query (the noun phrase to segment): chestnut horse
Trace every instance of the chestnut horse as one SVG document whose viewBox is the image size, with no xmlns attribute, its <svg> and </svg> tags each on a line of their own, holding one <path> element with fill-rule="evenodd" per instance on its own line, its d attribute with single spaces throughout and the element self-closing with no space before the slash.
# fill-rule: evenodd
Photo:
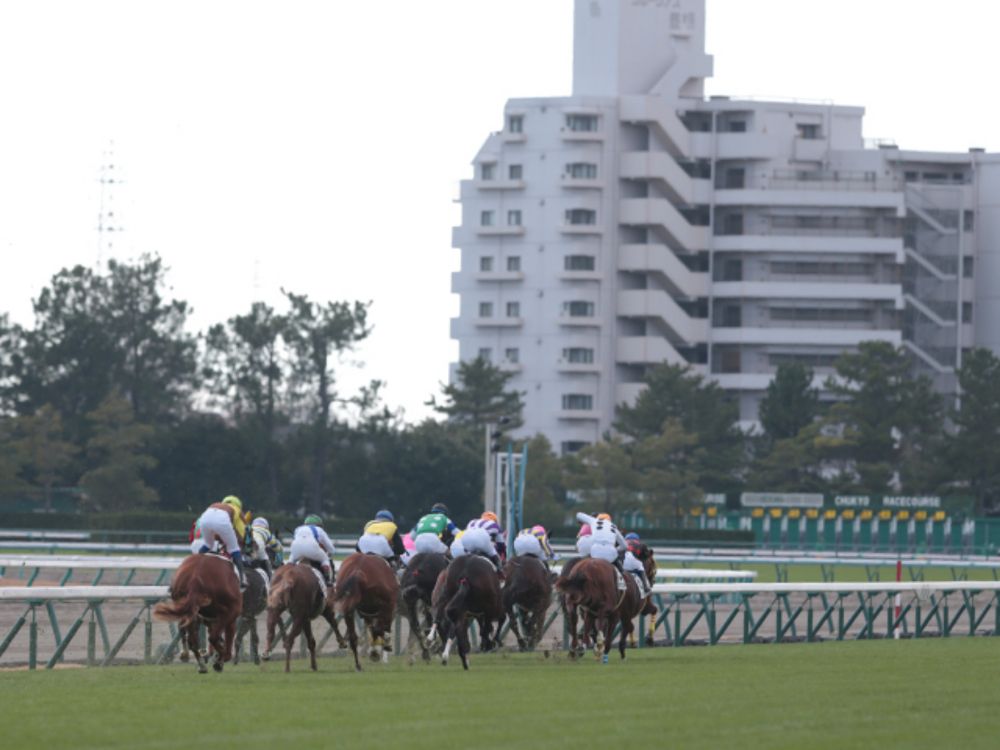
<svg viewBox="0 0 1000 750">
<path fill-rule="evenodd" d="M 505 566 L 505 581 L 502 592 L 503 605 L 521 652 L 533 649 L 541 638 L 546 615 L 552 596 L 552 576 L 547 566 L 538 558 L 531 556 L 518 556 L 510 559 Z M 526 631 L 523 636 L 519 627 L 518 610 L 521 614 L 521 623 Z"/>
<path fill-rule="evenodd" d="M 337 612 L 343 615 L 346 624 L 348 639 L 354 656 L 356 671 L 362 671 L 357 648 L 358 640 L 355 617 L 360 616 L 369 629 L 371 637 L 370 657 L 372 661 L 388 661 L 388 648 L 389 635 L 399 595 L 400 588 L 394 572 L 386 560 L 378 556 L 357 552 L 344 559 L 338 572 L 338 579 L 334 601 Z"/>
<path fill-rule="evenodd" d="M 447 568 L 449 561 L 442 553 L 419 553 L 411 558 L 400 580 L 401 592 L 401 605 L 410 625 L 409 641 L 417 640 L 421 649 L 422 658 L 426 661 L 430 659 L 431 642 L 426 633 L 433 631 L 432 606 L 432 594 L 437 580 L 441 572 Z"/>
<path fill-rule="evenodd" d="M 338 628 L 328 590 L 321 582 L 308 562 L 293 564 L 285 564 L 278 568 L 273 577 L 268 600 L 267 634 L 263 659 L 269 659 L 273 648 L 275 630 L 284 611 L 289 611 L 291 622 L 284 636 L 285 656 L 285 671 L 289 673 L 292 647 L 295 639 L 300 633 L 304 634 L 310 656 L 310 669 L 317 671 L 316 644 L 312 631 L 311 621 L 321 615 L 331 625 L 341 647 L 345 645 Z"/>
<path fill-rule="evenodd" d="M 214 652 L 213 669 L 217 672 L 223 671 L 223 663 L 231 659 L 237 619 L 242 610 L 242 597 L 237 574 L 230 559 L 214 554 L 193 554 L 184 559 L 175 572 L 169 588 L 171 601 L 158 603 L 153 611 L 158 620 L 178 622 L 183 645 L 195 653 L 199 673 L 207 673 L 207 658 Z M 199 625 L 203 622 L 208 628 L 208 647 L 204 655 L 200 649 Z"/>
<path fill-rule="evenodd" d="M 491 561 L 477 555 L 463 555 L 452 562 L 440 576 L 434 592 L 434 607 L 435 621 L 440 629 L 445 645 L 442 655 L 442 664 L 447 664 L 452 644 L 457 640 L 459 653 L 464 669 L 468 670 L 469 641 L 468 636 L 468 618 L 474 618 L 480 623 L 481 651 L 489 651 L 495 646 L 492 637 L 495 622 L 497 635 L 505 618 L 501 596 L 499 578 Z"/>
<path fill-rule="evenodd" d="M 592 558 L 585 558 L 574 564 L 568 572 L 560 576 L 556 583 L 557 589 L 564 594 L 564 606 L 568 620 L 568 626 L 572 634 L 571 657 L 581 654 L 577 626 L 578 608 L 584 612 L 584 636 L 596 628 L 595 656 L 606 664 L 611 646 L 612 634 L 616 625 L 621 622 L 619 646 L 621 658 L 625 658 L 626 639 L 633 629 L 632 619 L 642 608 L 644 603 L 636 583 L 631 575 L 624 575 L 625 590 L 618 590 L 615 567 L 603 560 Z"/>
</svg>

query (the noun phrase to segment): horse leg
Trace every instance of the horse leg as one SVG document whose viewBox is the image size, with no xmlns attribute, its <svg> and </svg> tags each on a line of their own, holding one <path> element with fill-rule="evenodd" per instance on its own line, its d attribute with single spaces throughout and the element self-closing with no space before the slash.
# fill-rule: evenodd
<svg viewBox="0 0 1000 750">
<path fill-rule="evenodd" d="M 223 672 L 223 663 L 231 657 L 227 649 L 232 647 L 232 638 L 235 633 L 235 622 L 230 623 L 223 627 L 216 621 L 210 625 L 208 635 L 208 640 L 210 648 L 210 652 L 214 652 L 212 660 L 212 667 L 215 672 Z M 225 643 L 223 640 L 223 631 L 225 631 Z"/>
<path fill-rule="evenodd" d="M 200 622 L 196 620 L 186 626 L 182 640 L 186 642 L 188 647 L 195 657 L 199 673 L 203 674 L 208 672 L 204 656 L 200 648 Z"/>
<path fill-rule="evenodd" d="M 526 651 L 526 644 L 521 632 L 519 625 L 519 620 L 516 608 L 513 606 L 507 609 L 507 616 L 510 622 L 510 627 L 514 634 L 520 651 Z"/>
<path fill-rule="evenodd" d="M 284 638 L 284 643 L 286 655 L 285 670 L 286 673 L 290 672 L 290 666 L 291 654 L 294 642 L 303 629 L 303 623 L 301 619 L 296 618 L 292 623 Z"/>
<path fill-rule="evenodd" d="M 571 635 L 571 639 L 569 655 L 571 659 L 577 658 L 579 645 L 578 624 L 578 615 L 575 605 L 568 607 L 564 607 L 564 616 L 567 621 L 567 626 Z"/>
<path fill-rule="evenodd" d="M 275 631 L 281 614 L 280 610 L 268 608 L 267 612 L 266 633 L 266 637 L 264 651 L 261 658 L 266 661 L 270 659 L 273 648 Z"/>
<path fill-rule="evenodd" d="M 621 632 L 619 640 L 619 649 L 622 661 L 626 658 L 626 639 L 630 640 L 634 645 L 635 641 L 635 628 L 631 617 L 622 617 L 621 622 Z"/>
<path fill-rule="evenodd" d="M 602 663 L 607 664 L 609 660 L 609 653 L 612 646 L 612 640 L 613 630 L 616 623 L 616 618 L 613 613 L 604 619 L 603 636 L 603 651 L 601 655 L 601 659 Z"/>
<path fill-rule="evenodd" d="M 312 671 L 318 671 L 316 652 L 316 642 L 312 631 L 311 622 L 307 617 L 303 624 L 303 632 L 305 636 L 310 658 L 310 667 Z"/>
<path fill-rule="evenodd" d="M 336 638 L 338 644 L 338 648 L 343 649 L 347 648 L 348 644 L 341 632 L 339 628 L 335 612 L 334 612 L 333 608 L 328 605 L 324 607 L 322 614 L 323 618 L 328 622 L 332 629 Z"/>
<path fill-rule="evenodd" d="M 250 655 L 254 664 L 260 664 L 259 639 L 256 617 L 249 619 L 250 647 Z"/>
<path fill-rule="evenodd" d="M 241 615 L 237 620 L 237 628 L 235 638 L 233 661 L 234 666 L 239 664 L 243 641 L 248 629 L 247 618 Z"/>
<path fill-rule="evenodd" d="M 463 669 L 467 671 L 469 668 L 469 656 L 470 646 L 468 628 L 468 623 L 463 614 L 461 623 L 455 623 L 457 638 L 457 644 L 460 658 L 463 665 Z"/>
<path fill-rule="evenodd" d="M 352 612 L 345 613 L 344 618 L 349 644 L 354 657 L 356 671 L 362 671 L 358 655 L 358 638 L 355 621 L 355 614 Z"/>
</svg>

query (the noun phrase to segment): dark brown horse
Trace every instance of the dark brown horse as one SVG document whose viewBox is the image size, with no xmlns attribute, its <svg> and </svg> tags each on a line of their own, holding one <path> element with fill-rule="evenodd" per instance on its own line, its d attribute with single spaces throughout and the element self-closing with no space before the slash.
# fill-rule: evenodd
<svg viewBox="0 0 1000 750">
<path fill-rule="evenodd" d="M 464 669 L 468 669 L 469 640 L 468 635 L 468 618 L 474 618 L 479 622 L 481 638 L 481 651 L 490 651 L 494 646 L 493 636 L 494 624 L 498 634 L 505 618 L 497 572 L 490 561 L 477 555 L 465 555 L 454 560 L 439 578 L 439 583 L 435 591 L 435 621 L 440 629 L 445 645 L 442 655 L 442 663 L 447 665 L 452 644 L 457 640 L 459 653 Z"/>
<path fill-rule="evenodd" d="M 408 649 L 413 640 L 417 640 L 421 649 L 422 657 L 425 661 L 430 659 L 431 643 L 426 634 L 433 629 L 432 606 L 432 594 L 439 575 L 449 565 L 449 560 L 441 553 L 419 553 L 410 559 L 400 581 L 402 607 L 410 626 Z"/>
<path fill-rule="evenodd" d="M 300 633 L 304 634 L 310 656 L 310 666 L 313 671 L 317 670 L 316 647 L 311 621 L 321 615 L 332 627 L 339 643 L 343 648 L 344 642 L 338 628 L 329 591 L 308 563 L 285 564 L 278 568 L 274 575 L 268 600 L 267 634 L 263 659 L 269 659 L 273 648 L 275 631 L 284 612 L 288 610 L 291 620 L 283 639 L 286 654 L 285 671 L 290 671 L 291 650 L 295 639 Z"/>
<path fill-rule="evenodd" d="M 533 649 L 541 638 L 546 614 L 552 598 L 552 576 L 547 566 L 538 558 L 531 556 L 518 556 L 510 559 L 505 566 L 505 581 L 502 592 L 503 605 L 521 652 Z M 525 630 L 523 636 L 519 627 L 519 619 Z"/>
<path fill-rule="evenodd" d="M 620 622 L 622 627 L 619 644 L 620 656 L 625 659 L 626 640 L 633 627 L 631 620 L 642 609 L 643 603 L 638 587 L 631 575 L 624 575 L 625 590 L 618 589 L 616 572 L 611 563 L 596 558 L 585 558 L 574 564 L 568 574 L 561 575 L 556 583 L 557 589 L 564 594 L 564 604 L 568 619 L 568 626 L 572 634 L 571 657 L 581 653 L 577 625 L 578 611 L 582 610 L 584 617 L 584 637 L 596 629 L 595 656 L 607 664 L 614 628 Z"/>
<path fill-rule="evenodd" d="M 175 572 L 170 585 L 171 603 L 163 602 L 157 604 L 153 611 L 158 620 L 178 622 L 184 646 L 194 652 L 200 673 L 208 672 L 206 664 L 209 656 L 214 653 L 213 669 L 218 672 L 223 671 L 223 663 L 231 659 L 237 619 L 241 613 L 242 601 L 238 578 L 232 563 L 226 558 L 212 554 L 194 554 L 185 558 Z M 199 626 L 202 622 L 207 626 L 208 646 L 204 655 L 200 649 Z"/>
<path fill-rule="evenodd" d="M 246 571 L 247 587 L 243 592 L 243 601 L 241 614 L 237 622 L 233 660 L 234 665 L 239 664 L 243 639 L 249 631 L 250 637 L 250 657 L 255 664 L 260 664 L 259 637 L 257 629 L 257 618 L 266 608 L 267 604 L 269 579 L 265 570 L 260 568 L 252 568 Z"/>
<path fill-rule="evenodd" d="M 638 560 L 642 563 L 647 580 L 651 586 L 656 584 L 657 565 L 655 561 L 653 550 L 644 543 L 640 543 L 633 553 Z M 658 611 L 651 595 L 644 600 L 643 607 L 639 614 L 641 617 L 646 616 L 650 617 L 645 640 L 646 646 L 654 646 L 653 634 L 655 630 L 656 618 Z M 630 637 L 630 643 L 634 648 L 636 639 L 634 631 Z"/>
<path fill-rule="evenodd" d="M 348 639 L 354 656 L 356 671 L 362 671 L 357 648 L 358 638 L 356 630 L 355 617 L 360 616 L 369 629 L 371 640 L 370 657 L 372 661 L 388 662 L 388 647 L 389 635 L 399 595 L 400 587 L 393 570 L 383 558 L 358 552 L 348 557 L 341 565 L 334 599 L 337 612 L 343 615 L 346 624 Z"/>
</svg>

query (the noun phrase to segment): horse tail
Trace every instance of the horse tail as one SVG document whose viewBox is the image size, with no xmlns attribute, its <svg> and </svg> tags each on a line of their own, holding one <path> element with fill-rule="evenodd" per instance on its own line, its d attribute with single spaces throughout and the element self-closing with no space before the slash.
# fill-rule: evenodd
<svg viewBox="0 0 1000 750">
<path fill-rule="evenodd" d="M 457 621 L 464 611 L 466 607 L 466 601 L 470 588 L 468 580 L 464 577 L 460 579 L 458 587 L 455 593 L 445 606 L 445 613 L 448 618 L 453 621 Z"/>
<path fill-rule="evenodd" d="M 569 577 L 562 577 L 557 580 L 556 584 L 556 588 L 566 595 L 567 605 L 576 607 L 584 597 L 587 580 L 585 576 L 576 574 L 576 571 L 572 571 Z"/>
<path fill-rule="evenodd" d="M 335 609 L 338 613 L 343 614 L 355 608 L 361 599 L 362 593 L 359 586 L 361 576 L 356 572 L 351 572 L 342 582 L 338 580 L 334 596 L 334 603 Z"/>
<path fill-rule="evenodd" d="M 290 601 L 290 597 L 293 586 L 293 581 L 291 576 L 285 576 L 272 586 L 267 598 L 267 606 L 272 609 L 277 609 L 282 610 L 288 608 Z"/>
<path fill-rule="evenodd" d="M 191 624 L 197 618 L 201 608 L 211 603 L 211 598 L 190 589 L 181 601 L 161 602 L 155 606 L 153 613 L 156 618 L 163 621 L 177 621 L 182 628 Z"/>
</svg>

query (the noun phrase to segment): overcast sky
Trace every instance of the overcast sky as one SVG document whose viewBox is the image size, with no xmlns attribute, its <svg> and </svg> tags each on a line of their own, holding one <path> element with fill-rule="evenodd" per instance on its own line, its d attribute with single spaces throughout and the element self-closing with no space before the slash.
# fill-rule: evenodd
<svg viewBox="0 0 1000 750">
<path fill-rule="evenodd" d="M 193 331 L 246 311 L 255 298 L 279 305 L 282 286 L 321 299 L 372 300 L 375 333 L 354 358 L 366 362 L 363 372 L 344 375 L 344 389 L 374 376 L 389 381 L 388 402 L 416 421 L 428 413 L 423 403 L 445 378 L 458 347 L 449 338 L 449 320 L 459 307 L 450 290 L 450 273 L 458 268 L 458 251 L 450 247 L 457 187 L 488 131 L 499 129 L 506 98 L 566 95 L 571 91 L 573 0 L 380 0 L 276 1 L 4 0 L 0 7 L 0 309 L 30 323 L 31 299 L 62 266 L 98 262 L 99 169 L 113 140 L 116 170 L 126 183 L 114 194 L 115 213 L 124 231 L 115 241 L 116 258 L 158 252 L 169 265 L 174 294 L 194 305 Z M 716 57 L 709 93 L 824 99 L 867 108 L 865 136 L 893 138 L 904 148 L 964 151 L 972 145 L 1000 151 L 1000 99 L 996 95 L 1000 3 L 977 0 L 708 0 L 708 51 Z"/>
</svg>

